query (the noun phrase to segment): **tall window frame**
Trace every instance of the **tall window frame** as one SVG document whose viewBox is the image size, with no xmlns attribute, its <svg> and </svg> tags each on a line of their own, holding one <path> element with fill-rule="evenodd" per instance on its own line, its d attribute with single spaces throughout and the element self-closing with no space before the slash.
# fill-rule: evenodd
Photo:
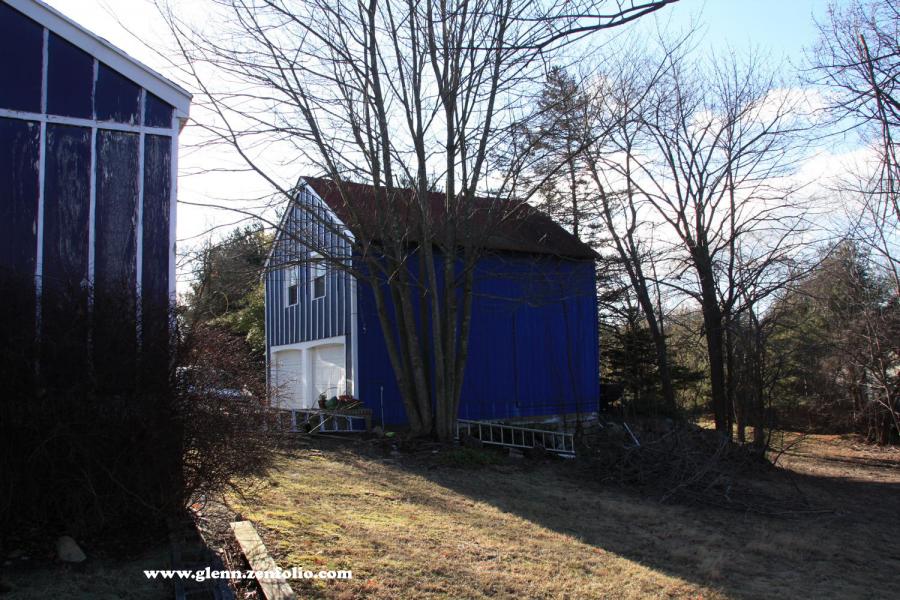
<svg viewBox="0 0 900 600">
<path fill-rule="evenodd" d="M 288 271 L 285 280 L 285 306 L 288 307 L 299 305 L 300 288 L 299 281 L 299 275 L 295 267 L 288 268 Z"/>
<path fill-rule="evenodd" d="M 327 296 L 327 265 L 321 254 L 317 252 L 311 252 L 309 258 L 309 275 L 310 297 L 313 301 L 322 299 Z"/>
</svg>

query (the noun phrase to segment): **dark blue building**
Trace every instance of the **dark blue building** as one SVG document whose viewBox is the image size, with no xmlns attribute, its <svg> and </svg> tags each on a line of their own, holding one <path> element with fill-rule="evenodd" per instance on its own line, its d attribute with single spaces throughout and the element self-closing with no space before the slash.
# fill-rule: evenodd
<svg viewBox="0 0 900 600">
<path fill-rule="evenodd" d="M 0 0 L 0 337 L 0 532 L 32 523 L 91 532 L 131 530 L 122 523 L 160 524 L 164 509 L 179 505 L 181 489 L 181 439 L 169 389 L 171 308 L 175 292 L 175 226 L 178 134 L 188 117 L 190 94 L 40 1 Z"/>
<path fill-rule="evenodd" d="M 0 315 L 3 339 L 21 348 L 17 355 L 28 369 L 37 364 L 43 380 L 65 386 L 68 375 L 53 375 L 62 366 L 69 373 L 91 372 L 102 386 L 128 386 L 135 376 L 137 347 L 164 345 L 168 340 L 170 303 L 175 293 L 175 218 L 178 133 L 189 115 L 190 94 L 41 2 L 30 0 L 1 0 L 0 5 L 0 279 L 5 297 Z"/>
<path fill-rule="evenodd" d="M 475 269 L 471 332 L 459 414 L 462 419 L 515 421 L 544 416 L 596 413 L 599 400 L 599 354 L 594 252 L 539 211 L 528 206 L 514 228 L 507 227 L 486 238 L 486 248 Z M 297 188 L 296 199 L 287 209 L 269 259 L 265 276 L 268 376 L 280 406 L 293 409 L 316 408 L 318 395 L 352 394 L 373 410 L 376 420 L 395 426 L 407 421 L 377 313 L 373 290 L 347 272 L 361 268 L 353 255 L 355 235 L 346 202 L 331 181 L 307 177 Z M 346 183 L 342 186 L 356 210 L 370 210 L 374 195 L 372 186 Z M 417 273 L 417 254 L 410 255 L 409 273 Z M 320 254 L 330 256 L 328 261 L 318 259 Z M 349 269 L 337 268 L 344 260 Z"/>
</svg>

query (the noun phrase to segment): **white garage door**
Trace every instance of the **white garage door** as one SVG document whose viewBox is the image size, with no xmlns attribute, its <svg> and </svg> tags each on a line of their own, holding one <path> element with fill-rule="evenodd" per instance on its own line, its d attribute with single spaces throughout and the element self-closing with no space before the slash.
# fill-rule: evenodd
<svg viewBox="0 0 900 600">
<path fill-rule="evenodd" d="M 346 392 L 345 367 L 345 346 L 340 344 L 315 347 L 312 351 L 313 389 L 316 398 L 323 392 L 328 398 L 341 395 Z"/>
<path fill-rule="evenodd" d="M 305 379 L 303 371 L 302 352 L 298 350 L 286 350 L 275 353 L 275 381 L 276 389 L 275 394 L 280 408 L 291 409 L 307 408 Z"/>
<path fill-rule="evenodd" d="M 328 344 L 304 349 L 278 351 L 273 353 L 275 394 L 277 406 L 286 409 L 295 409 L 318 408 L 319 394 L 323 393 L 329 398 L 343 394 L 347 391 L 345 348 L 345 344 Z"/>
</svg>

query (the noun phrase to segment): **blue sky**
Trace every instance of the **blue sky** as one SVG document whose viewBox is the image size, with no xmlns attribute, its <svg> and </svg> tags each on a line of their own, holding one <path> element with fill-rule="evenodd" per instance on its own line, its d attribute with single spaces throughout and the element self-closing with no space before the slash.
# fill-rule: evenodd
<svg viewBox="0 0 900 600">
<path fill-rule="evenodd" d="M 827 16 L 829 0 L 678 0 L 680 1 L 660 11 L 655 19 L 661 24 L 668 24 L 675 29 L 688 28 L 693 21 L 700 25 L 704 45 L 715 51 L 730 49 L 739 54 L 751 50 L 767 55 L 775 62 L 784 62 L 786 75 L 791 75 L 790 63 L 798 65 L 802 62 L 804 50 L 815 44 L 818 35 L 815 20 L 823 21 Z M 638 28 L 652 28 L 655 24 L 639 23 Z"/>
<path fill-rule="evenodd" d="M 673 21 L 697 19 L 706 26 L 706 38 L 713 47 L 733 46 L 737 50 L 755 46 L 772 49 L 773 53 L 794 57 L 799 56 L 805 46 L 813 44 L 818 34 L 814 19 L 823 20 L 827 15 L 828 2 L 824 0 L 681 0 L 668 11 Z"/>
<path fill-rule="evenodd" d="M 802 59 L 804 48 L 814 45 L 817 35 L 814 18 L 821 20 L 826 17 L 829 0 L 681 0 L 657 13 L 656 22 L 680 29 L 695 21 L 702 27 L 705 44 L 714 49 L 730 48 L 739 53 L 751 48 L 770 55 L 773 60 L 787 59 L 797 63 Z M 45 0 L 51 5 L 93 31 L 116 44 L 151 66 L 157 66 L 158 59 L 138 44 L 120 27 L 109 13 L 111 11 L 137 34 L 145 34 L 151 29 L 155 14 L 148 2 L 136 0 L 123 1 L 107 0 Z M 646 19 L 631 26 L 640 29 L 652 30 L 655 24 L 653 19 Z"/>
</svg>

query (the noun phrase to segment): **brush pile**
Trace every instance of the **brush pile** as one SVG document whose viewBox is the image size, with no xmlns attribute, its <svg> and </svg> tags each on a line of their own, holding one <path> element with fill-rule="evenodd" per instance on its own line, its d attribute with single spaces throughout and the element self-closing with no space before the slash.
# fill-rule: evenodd
<svg viewBox="0 0 900 600">
<path fill-rule="evenodd" d="M 741 445 L 722 437 L 714 431 L 689 424 L 653 421 L 630 426 L 634 436 L 622 425 L 611 423 L 600 429 L 585 433 L 579 453 L 593 478 L 603 483 L 615 483 L 638 489 L 642 493 L 666 503 L 670 502 L 710 505 L 743 512 L 784 516 L 816 512 L 787 473 L 773 467 L 763 454 L 747 445 Z"/>
</svg>

